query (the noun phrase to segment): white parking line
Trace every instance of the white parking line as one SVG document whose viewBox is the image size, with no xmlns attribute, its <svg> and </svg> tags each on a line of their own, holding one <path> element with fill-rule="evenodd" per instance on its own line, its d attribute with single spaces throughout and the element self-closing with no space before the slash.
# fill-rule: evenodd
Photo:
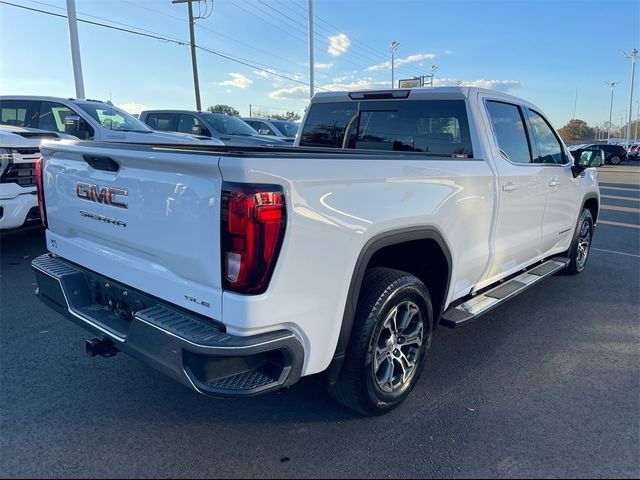
<svg viewBox="0 0 640 480">
<path fill-rule="evenodd" d="M 604 210 L 608 210 L 624 212 L 633 213 L 640 213 L 640 208 L 629 207 L 625 207 L 610 205 L 604 204 L 599 207 Z"/>
<path fill-rule="evenodd" d="M 640 190 L 636 188 L 615 187 L 614 186 L 599 185 L 601 189 L 614 190 L 623 191 L 640 192 Z"/>
<path fill-rule="evenodd" d="M 640 201 L 640 198 L 636 197 L 625 197 L 621 196 L 605 195 L 601 195 L 602 198 L 612 199 L 621 200 L 633 201 L 636 202 Z"/>
<path fill-rule="evenodd" d="M 610 250 L 605 249 L 595 248 L 592 247 L 592 250 L 595 250 L 610 253 L 621 255 L 629 256 L 633 257 L 640 258 L 640 255 L 621 252 Z"/>
<path fill-rule="evenodd" d="M 603 220 L 598 220 L 598 225 L 604 224 L 606 225 L 610 225 L 623 227 L 640 229 L 640 225 L 631 224 L 627 223 L 611 221 Z"/>
</svg>

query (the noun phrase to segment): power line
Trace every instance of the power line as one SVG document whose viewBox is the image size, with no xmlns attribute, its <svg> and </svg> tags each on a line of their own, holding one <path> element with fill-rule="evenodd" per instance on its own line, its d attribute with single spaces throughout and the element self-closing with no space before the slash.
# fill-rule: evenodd
<svg viewBox="0 0 640 480">
<path fill-rule="evenodd" d="M 196 27 L 226 39 L 270 56 L 289 63 L 298 65 L 297 63 L 291 60 L 268 51 L 260 49 L 255 46 L 241 41 L 216 31 L 199 23 L 195 23 Z M 170 14 L 125 0 L 119 0 L 122 2 L 144 10 L 171 18 L 182 23 L 184 22 L 184 19 Z M 281 69 L 277 69 L 281 72 L 296 76 L 300 74 Z"/>
<path fill-rule="evenodd" d="M 79 22 L 127 33 L 184 46 L 191 44 L 188 41 L 178 40 L 156 34 L 146 33 L 128 29 L 84 19 L 78 19 Z M 209 53 L 246 66 L 289 81 L 307 86 L 309 86 L 309 83 L 280 74 L 276 72 L 242 60 L 209 48 L 201 46 L 195 46 L 199 49 Z M 67 15 L 60 14 L 40 9 L 15 4 L 4 0 L 0 0 L 0 4 L 3 4 L 26 10 L 61 18 L 67 18 Z"/>
</svg>

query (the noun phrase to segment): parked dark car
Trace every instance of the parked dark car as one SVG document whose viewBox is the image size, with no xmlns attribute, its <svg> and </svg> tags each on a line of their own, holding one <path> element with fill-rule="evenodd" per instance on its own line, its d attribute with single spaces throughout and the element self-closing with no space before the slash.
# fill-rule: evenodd
<svg viewBox="0 0 640 480">
<path fill-rule="evenodd" d="M 593 144 L 582 147 L 590 149 L 595 148 L 602 149 L 605 153 L 605 163 L 609 163 L 613 165 L 619 165 L 622 161 L 627 159 L 627 154 L 626 150 L 623 146 L 619 145 L 607 144 Z"/>
</svg>

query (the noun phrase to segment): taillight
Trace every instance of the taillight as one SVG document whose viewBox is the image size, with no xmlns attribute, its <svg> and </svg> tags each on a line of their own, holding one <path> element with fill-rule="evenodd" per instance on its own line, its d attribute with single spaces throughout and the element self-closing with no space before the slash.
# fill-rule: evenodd
<svg viewBox="0 0 640 480">
<path fill-rule="evenodd" d="M 221 219 L 223 276 L 223 282 L 225 289 L 248 294 L 261 294 L 267 289 L 283 239 L 286 221 L 286 207 L 282 188 L 278 186 L 266 185 L 223 183 Z"/>
<path fill-rule="evenodd" d="M 44 196 L 43 173 L 43 165 L 42 158 L 37 158 L 35 166 L 35 173 L 36 181 L 37 197 L 41 220 L 43 225 L 45 229 L 48 228 L 45 205 Z"/>
</svg>

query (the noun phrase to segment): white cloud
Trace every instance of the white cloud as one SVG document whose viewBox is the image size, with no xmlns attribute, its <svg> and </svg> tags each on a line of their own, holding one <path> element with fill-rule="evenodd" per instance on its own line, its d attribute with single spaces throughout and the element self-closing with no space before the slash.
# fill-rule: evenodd
<svg viewBox="0 0 640 480">
<path fill-rule="evenodd" d="M 316 63 L 315 66 L 316 69 L 330 69 L 333 67 L 333 63 Z"/>
<path fill-rule="evenodd" d="M 368 78 L 348 83 L 333 83 L 321 86 L 323 90 L 340 91 L 349 91 L 366 90 L 388 88 L 389 86 L 389 82 L 376 82 L 369 78 Z M 297 87 L 279 89 L 270 93 L 269 96 L 274 99 L 285 99 L 289 100 L 300 99 L 308 99 L 310 90 L 308 86 L 295 86 Z"/>
<path fill-rule="evenodd" d="M 438 79 L 434 79 L 434 86 L 449 86 L 460 85 L 470 87 L 477 87 L 506 92 L 515 89 L 520 88 L 522 85 L 520 81 L 512 80 L 488 80 L 484 79 L 470 80 L 462 80 L 450 78 Z"/>
<path fill-rule="evenodd" d="M 253 73 L 258 76 L 264 78 L 269 78 L 270 75 L 267 72 L 259 70 L 254 70 Z"/>
<path fill-rule="evenodd" d="M 230 73 L 229 75 L 234 78 L 231 80 L 227 80 L 223 82 L 219 82 L 218 85 L 223 86 L 231 86 L 239 88 L 244 89 L 254 83 L 254 81 L 239 73 Z"/>
<path fill-rule="evenodd" d="M 335 78 L 333 83 L 321 86 L 323 90 L 342 91 L 379 90 L 389 88 L 389 81 L 374 81 L 371 77 L 364 78 L 348 83 L 343 83 L 339 80 L 347 79 L 344 77 Z M 502 91 L 508 91 L 518 88 L 522 86 L 521 82 L 514 80 L 492 80 L 478 79 L 480 80 L 462 81 L 462 86 L 469 86 L 478 87 Z M 280 88 L 268 94 L 272 99 L 285 100 L 306 100 L 309 96 L 309 87 L 300 85 L 290 88 Z M 434 79 L 434 86 L 452 86 L 459 85 L 460 80 L 452 78 L 438 79 Z"/>
<path fill-rule="evenodd" d="M 126 104 L 122 104 L 118 105 L 118 107 L 127 112 L 131 114 L 138 114 L 140 113 L 147 108 L 145 105 L 137 103 L 124 103 Z"/>
<path fill-rule="evenodd" d="M 400 66 L 404 64 L 410 63 L 426 59 L 431 59 L 435 57 L 435 54 L 429 53 L 422 53 L 408 56 L 403 58 L 395 59 L 395 65 L 396 67 Z M 390 70 L 392 66 L 391 61 L 387 61 L 382 63 L 368 67 L 368 71 Z"/>
<path fill-rule="evenodd" d="M 328 37 L 330 41 L 328 52 L 331 56 L 337 57 L 347 52 L 351 42 L 348 36 L 343 33 Z"/>
<path fill-rule="evenodd" d="M 446 48 L 443 52 L 444 55 L 450 55 L 456 52 L 453 51 L 448 49 L 447 50 Z"/>
</svg>

